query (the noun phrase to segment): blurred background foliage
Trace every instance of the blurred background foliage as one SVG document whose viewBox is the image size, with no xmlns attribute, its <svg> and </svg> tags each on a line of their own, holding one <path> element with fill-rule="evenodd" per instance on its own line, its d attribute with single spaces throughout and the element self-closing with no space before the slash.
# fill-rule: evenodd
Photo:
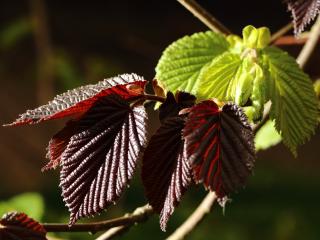
<svg viewBox="0 0 320 240">
<path fill-rule="evenodd" d="M 125 72 L 135 72 L 150 80 L 154 75 L 154 68 L 164 48 L 171 42 L 185 35 L 207 29 L 175 1 L 135 0 L 78 2 L 70 1 L 50 1 L 32 0 L 26 1 L 0 0 L 0 113 L 2 123 L 11 122 L 19 113 L 45 103 L 56 94 L 78 86 L 95 82 Z M 310 141 L 299 149 L 299 155 L 296 160 L 281 143 L 274 147 L 259 152 L 254 174 L 250 179 L 248 186 L 243 191 L 233 195 L 233 202 L 227 205 L 224 216 L 220 207 L 216 205 L 208 217 L 187 239 L 208 239 L 231 240 L 254 239 L 320 239 L 319 217 L 320 211 L 320 183 L 319 130 Z M 68 212 L 62 201 L 58 185 L 59 177 L 57 171 L 42 174 L 40 169 L 45 163 L 46 144 L 52 135 L 63 125 L 63 120 L 34 126 L 11 128 L 0 128 L 0 214 L 12 210 L 23 211 L 38 220 L 46 222 L 68 222 Z M 289 21 L 290 17 L 280 0 L 259 1 L 217 1 L 201 0 L 200 3 L 204 6 L 234 32 L 238 34 L 245 25 L 268 26 L 274 32 Z M 186 219 L 205 195 L 202 187 L 194 187 L 186 195 L 170 221 L 167 233 L 161 233 L 157 216 L 152 217 L 149 221 L 134 227 L 121 238 L 126 239 L 163 239 Z M 133 210 L 138 206 L 146 203 L 138 172 L 129 189 L 118 204 L 94 219 L 112 218 Z M 320 48 L 318 47 L 306 69 L 313 79 L 320 78 Z M 85 240 L 97 237 L 86 233 L 56 233 L 54 238 Z M 280 46 L 295 56 L 299 53 L 301 45 L 288 45 Z M 278 141 L 277 136 L 267 131 L 262 136 L 274 143 Z M 155 130 L 157 115 L 150 115 L 151 120 L 155 125 L 151 131 Z"/>
</svg>

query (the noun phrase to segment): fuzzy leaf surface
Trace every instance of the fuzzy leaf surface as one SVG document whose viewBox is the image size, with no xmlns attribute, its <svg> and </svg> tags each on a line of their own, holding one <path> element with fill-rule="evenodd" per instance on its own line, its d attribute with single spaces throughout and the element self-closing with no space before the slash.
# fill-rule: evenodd
<svg viewBox="0 0 320 240">
<path fill-rule="evenodd" d="M 0 239 L 7 240 L 46 240 L 46 231 L 43 226 L 36 221 L 31 218 L 29 218 L 26 214 L 22 213 L 14 212 L 9 212 L 2 217 L 0 221 Z"/>
<path fill-rule="evenodd" d="M 296 147 L 308 140 L 315 130 L 317 123 L 317 115 L 318 115 L 316 94 L 315 93 L 310 79 L 299 67 L 294 58 L 293 58 L 286 53 L 274 47 L 268 47 L 263 50 L 263 62 L 265 67 L 269 73 L 266 92 L 267 99 L 270 99 L 272 103 L 270 115 L 275 121 L 275 127 L 282 137 L 284 144 L 289 147 L 292 152 L 296 155 Z"/>
<path fill-rule="evenodd" d="M 170 91 L 174 93 L 178 90 L 196 94 L 198 81 L 200 72 L 203 68 L 212 61 L 212 59 L 228 50 L 229 44 L 223 35 L 222 35 L 209 31 L 194 34 L 190 36 L 186 36 L 171 44 L 163 53 L 156 67 L 156 78 L 160 84 L 166 91 Z"/>
<path fill-rule="evenodd" d="M 288 10 L 291 11 L 291 12 L 293 20 L 295 34 L 298 35 L 302 32 L 303 32 L 306 26 L 319 14 L 320 8 L 320 0 L 285 0 L 286 4 L 287 2 Z"/>
<path fill-rule="evenodd" d="M 16 121 L 7 125 L 12 126 L 28 124 L 33 124 L 52 119 L 62 118 L 70 116 L 79 116 L 88 110 L 99 98 L 112 94 L 116 94 L 125 99 L 131 99 L 140 95 L 144 88 L 146 81 L 141 77 L 135 74 L 125 74 L 115 77 L 106 79 L 98 83 L 79 87 L 57 96 L 47 104 L 32 110 L 29 110 L 25 113 L 21 114 Z"/>
<path fill-rule="evenodd" d="M 189 113 L 183 133 L 186 142 L 188 159 L 193 170 L 194 178 L 196 182 L 202 182 L 206 188 L 216 192 L 217 196 L 221 199 L 231 193 L 236 191 L 245 186 L 246 181 L 251 172 L 255 159 L 254 147 L 252 130 L 245 115 L 239 107 L 231 103 L 225 104 L 220 110 L 215 102 L 207 100 L 193 107 Z"/>
<path fill-rule="evenodd" d="M 127 101 L 117 95 L 109 95 L 99 99 L 95 103 L 74 126 L 74 132 L 61 156 L 61 160 L 60 185 L 62 189 L 62 196 L 71 214 L 70 219 L 70 224 L 74 223 L 81 217 L 93 215 L 101 211 L 117 200 L 125 188 L 127 187 L 136 167 L 137 162 L 146 143 L 146 122 L 147 116 L 143 106 L 131 107 Z"/>
<path fill-rule="evenodd" d="M 162 230 L 165 231 L 167 223 L 175 208 L 179 203 L 183 194 L 192 181 L 191 176 L 191 169 L 187 160 L 184 142 L 182 139 L 181 132 L 184 126 L 184 119 L 180 116 L 167 118 L 152 137 L 144 153 L 142 169 L 142 178 L 147 198 L 150 204 L 156 212 L 160 213 L 160 225 Z"/>
<path fill-rule="evenodd" d="M 210 65 L 203 70 L 199 84 L 198 92 L 201 99 L 216 98 L 223 101 L 237 101 L 237 103 L 245 103 L 251 93 L 252 89 L 252 84 L 253 78 L 250 72 L 252 65 L 251 61 L 248 59 L 242 59 L 238 54 L 227 52 L 214 59 Z"/>
</svg>

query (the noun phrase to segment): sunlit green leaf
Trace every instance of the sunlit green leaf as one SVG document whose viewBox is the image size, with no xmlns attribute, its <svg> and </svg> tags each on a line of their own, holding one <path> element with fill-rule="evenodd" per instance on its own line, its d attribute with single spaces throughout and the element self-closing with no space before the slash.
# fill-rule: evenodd
<svg viewBox="0 0 320 240">
<path fill-rule="evenodd" d="M 318 112 L 316 95 L 309 77 L 301 70 L 295 60 L 285 52 L 275 47 L 268 47 L 263 50 L 263 62 L 270 75 L 266 80 L 267 84 L 266 94 L 268 99 L 271 99 L 272 105 L 270 115 L 272 119 L 275 119 L 275 126 L 282 136 L 284 144 L 288 146 L 292 152 L 296 155 L 296 147 L 308 140 L 315 130 Z"/>
<path fill-rule="evenodd" d="M 254 27 L 250 25 L 244 28 L 242 33 L 243 35 L 243 41 L 244 45 L 250 48 L 256 48 L 258 49 L 266 47 L 269 44 L 270 40 L 270 33 L 269 29 L 265 27 L 257 28 Z"/>
<path fill-rule="evenodd" d="M 178 90 L 196 94 L 196 90 L 200 72 L 206 65 L 210 64 L 213 58 L 228 50 L 229 44 L 223 35 L 222 35 L 209 31 L 207 32 L 197 33 L 190 36 L 186 36 L 171 44 L 164 52 L 160 59 L 156 68 L 156 78 L 166 91 L 170 91 L 174 93 Z"/>
<path fill-rule="evenodd" d="M 255 145 L 256 151 L 263 150 L 267 149 L 281 142 L 281 137 L 277 131 L 274 126 L 274 122 L 270 120 L 266 122 L 257 133 L 255 137 Z"/>
<path fill-rule="evenodd" d="M 216 98 L 223 101 L 234 101 L 237 105 L 242 105 L 246 103 L 252 92 L 252 87 L 254 79 L 254 71 L 255 66 L 253 62 L 250 58 L 242 58 L 237 54 L 227 52 L 214 59 L 210 65 L 204 69 L 200 75 L 200 78 L 198 91 L 200 98 L 205 99 L 212 98 Z"/>
<path fill-rule="evenodd" d="M 265 96 L 266 84 L 264 71 L 263 70 L 258 64 L 254 63 L 252 70 L 251 68 L 251 73 L 254 79 L 253 80 L 252 94 L 251 94 L 250 98 L 252 102 L 252 105 L 244 108 L 246 114 L 250 120 L 257 120 L 261 118 L 262 116 L 265 100 L 266 102 Z"/>
</svg>

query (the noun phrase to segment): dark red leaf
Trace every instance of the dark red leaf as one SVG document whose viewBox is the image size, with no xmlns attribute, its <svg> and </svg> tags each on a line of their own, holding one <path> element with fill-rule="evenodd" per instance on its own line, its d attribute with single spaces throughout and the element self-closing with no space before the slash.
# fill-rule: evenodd
<svg viewBox="0 0 320 240">
<path fill-rule="evenodd" d="M 112 94 L 116 94 L 120 96 L 124 99 L 132 99 L 142 94 L 146 81 L 141 77 L 135 74 L 124 74 L 112 78 L 106 79 L 94 85 L 88 85 L 77 88 L 57 96 L 47 104 L 39 107 L 33 110 L 29 110 L 25 113 L 20 115 L 16 121 L 6 126 L 12 126 L 28 124 L 33 124 L 52 119 L 62 118 L 70 116 L 75 116 L 80 115 L 87 111 L 99 98 Z"/>
<path fill-rule="evenodd" d="M 46 157 L 49 159 L 49 163 L 45 166 L 42 169 L 42 171 L 53 169 L 60 165 L 62 152 L 63 153 L 64 152 L 68 144 L 71 137 L 71 136 L 75 134 L 77 121 L 73 120 L 70 120 L 66 125 L 65 127 L 52 137 L 47 148 L 47 153 Z"/>
<path fill-rule="evenodd" d="M 221 199 L 230 193 L 235 191 L 244 186 L 254 164 L 255 156 L 252 130 L 248 122 L 246 117 L 241 108 L 233 104 L 229 103 L 225 105 L 220 109 L 214 101 L 205 101 L 192 108 L 188 116 L 185 127 L 183 131 L 187 147 L 188 159 L 193 169 L 195 182 L 203 182 L 206 188 L 216 192 L 217 196 Z"/>
<path fill-rule="evenodd" d="M 130 107 L 129 103 L 117 95 L 109 95 L 98 99 L 94 105 L 78 120 L 72 131 L 74 133 L 71 137 L 69 142 L 61 156 L 60 186 L 62 187 L 62 195 L 65 202 L 71 213 L 70 220 L 70 224 L 75 223 L 80 217 L 92 215 L 101 211 L 109 205 L 117 200 L 131 179 L 141 153 L 146 142 L 146 113 L 143 106 Z"/>
<path fill-rule="evenodd" d="M 288 6 L 288 10 L 291 11 L 293 19 L 294 29 L 295 34 L 297 35 L 301 33 L 303 31 L 307 24 L 308 24 L 319 14 L 320 8 L 320 0 L 285 0 Z"/>
<path fill-rule="evenodd" d="M 168 92 L 167 95 L 166 101 L 162 104 L 161 105 L 159 109 L 159 118 L 162 123 L 166 118 L 167 118 L 179 115 L 179 113 L 182 109 L 191 107 L 195 104 L 196 98 L 196 97 L 188 93 L 184 92 L 177 92 L 175 96 L 170 92 Z"/>
<path fill-rule="evenodd" d="M 3 240 L 46 240 L 46 231 L 43 226 L 31 218 L 30 218 L 24 213 L 11 212 L 4 215 L 0 221 L 0 239 Z"/>
<path fill-rule="evenodd" d="M 160 213 L 160 223 L 161 227 L 165 232 L 166 225 L 175 208 L 179 203 L 184 192 L 191 182 L 191 169 L 186 159 L 186 154 L 184 141 L 182 139 L 181 132 L 184 126 L 184 119 L 179 116 L 175 117 L 172 117 L 163 122 L 161 126 L 152 137 L 144 153 L 142 171 L 142 178 L 148 200 L 150 204 L 156 212 Z"/>
</svg>

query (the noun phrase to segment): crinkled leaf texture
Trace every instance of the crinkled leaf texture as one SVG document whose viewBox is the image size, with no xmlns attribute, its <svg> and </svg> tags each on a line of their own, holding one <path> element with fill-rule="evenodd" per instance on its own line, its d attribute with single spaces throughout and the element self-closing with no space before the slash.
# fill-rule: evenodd
<svg viewBox="0 0 320 240">
<path fill-rule="evenodd" d="M 59 166 L 59 165 L 61 161 L 61 156 L 62 154 L 65 150 L 67 146 L 72 135 L 75 134 L 77 121 L 73 120 L 71 120 L 66 123 L 66 126 L 52 137 L 47 148 L 47 153 L 46 157 L 50 160 L 42 169 L 42 171 L 48 170 L 50 169 L 54 169 Z"/>
<path fill-rule="evenodd" d="M 161 122 L 161 126 L 152 137 L 144 154 L 142 170 L 142 178 L 148 200 L 153 207 L 160 215 L 160 225 L 162 230 L 165 231 L 167 223 L 175 208 L 179 203 L 183 194 L 192 181 L 191 176 L 191 169 L 187 160 L 184 141 L 181 136 L 185 121 L 185 114 L 178 114 L 182 110 L 191 107 L 195 104 L 196 97 L 188 93 L 179 91 L 174 95 L 168 91 L 166 101 L 159 107 L 159 118 Z"/>
<path fill-rule="evenodd" d="M 123 191 L 128 185 L 144 147 L 146 143 L 146 124 L 147 116 L 143 106 L 131 107 L 127 101 L 118 95 L 112 94 L 112 95 L 101 97 L 94 104 L 76 123 L 71 125 L 73 134 L 61 156 L 61 162 L 62 168 L 60 174 L 60 185 L 62 189 L 62 195 L 65 202 L 71 213 L 70 220 L 70 224 L 72 224 L 81 217 L 88 216 L 98 213 L 117 200 Z"/>
<path fill-rule="evenodd" d="M 209 64 L 213 58 L 228 50 L 229 44 L 223 35 L 222 35 L 209 31 L 194 34 L 190 36 L 186 36 L 173 43 L 165 50 L 158 63 L 156 69 L 156 78 L 166 91 L 170 91 L 174 93 L 178 90 L 195 94 L 197 90 L 197 85 L 200 72 L 206 64 Z"/>
<path fill-rule="evenodd" d="M 10 213 L 5 214 L 0 221 L 0 239 L 7 240 L 46 240 L 46 231 L 43 226 L 36 221 L 31 218 L 29 218 L 26 214 L 22 213 L 12 212 L 8 212 Z"/>
<path fill-rule="evenodd" d="M 183 194 L 192 181 L 191 176 L 191 169 L 188 163 L 186 154 L 184 141 L 182 139 L 181 132 L 184 126 L 184 117 L 180 116 L 173 117 L 169 117 L 165 120 L 157 131 L 152 137 L 144 153 L 142 169 L 142 178 L 147 198 L 150 204 L 156 212 L 160 213 L 160 225 L 162 230 L 165 231 L 167 223 L 175 208 L 180 201 Z"/>
<path fill-rule="evenodd" d="M 297 35 L 304 31 L 305 27 L 319 14 L 320 8 L 320 0 L 285 0 L 286 4 L 287 2 L 288 9 L 292 14 L 294 29 L 295 34 Z"/>
<path fill-rule="evenodd" d="M 263 63 L 269 74 L 266 85 L 266 97 L 272 101 L 270 116 L 275 120 L 275 126 L 277 130 L 282 136 L 284 144 L 289 147 L 292 152 L 296 155 L 296 147 L 299 145 L 304 143 L 314 132 L 317 125 L 317 115 L 318 117 L 317 100 L 316 95 L 309 77 L 300 69 L 294 58 L 293 58 L 286 53 L 274 47 L 268 47 L 263 50 Z"/>
<path fill-rule="evenodd" d="M 113 78 L 107 79 L 95 85 L 90 85 L 78 88 L 58 96 L 52 101 L 45 105 L 34 110 L 30 110 L 20 116 L 12 125 L 17 125 L 42 122 L 46 120 L 71 116 L 73 117 L 60 132 L 54 135 L 49 144 L 47 156 L 51 159 L 43 170 L 54 168 L 60 165 L 62 168 L 60 174 L 60 183 L 63 198 L 71 214 L 70 219 L 70 224 L 75 223 L 80 217 L 89 216 L 99 212 L 118 199 L 123 191 L 128 185 L 144 147 L 146 143 L 146 113 L 142 103 L 146 81 L 135 74 L 124 74 Z"/>
<path fill-rule="evenodd" d="M 236 105 L 229 103 L 225 104 L 221 110 L 214 101 L 207 100 L 198 104 L 192 108 L 189 114 L 183 131 L 183 135 L 186 142 L 188 159 L 193 170 L 194 178 L 196 182 L 203 182 L 204 186 L 212 191 L 215 191 L 217 195 L 221 200 L 228 196 L 228 194 L 237 191 L 240 187 L 244 187 L 247 179 L 250 174 L 254 164 L 255 159 L 255 155 L 252 130 L 242 109 Z"/>
<path fill-rule="evenodd" d="M 220 100 L 226 100 L 224 101 L 232 100 L 235 96 L 237 90 L 237 85 L 239 77 L 241 70 L 242 61 L 239 55 L 230 52 L 226 52 L 213 60 L 203 71 L 201 75 L 201 80 L 199 84 L 198 92 L 201 99 L 216 98 Z"/>
<path fill-rule="evenodd" d="M 135 74 L 125 74 L 115 77 L 106 79 L 98 83 L 79 87 L 57 96 L 47 104 L 32 110 L 29 110 L 25 113 L 20 115 L 16 121 L 8 125 L 16 126 L 14 125 L 32 124 L 41 122 L 47 120 L 61 118 L 69 116 L 75 116 L 83 114 L 86 111 L 101 97 L 113 94 L 119 95 L 125 99 L 132 99 L 140 95 L 143 91 L 146 81 L 142 77 Z"/>
</svg>

